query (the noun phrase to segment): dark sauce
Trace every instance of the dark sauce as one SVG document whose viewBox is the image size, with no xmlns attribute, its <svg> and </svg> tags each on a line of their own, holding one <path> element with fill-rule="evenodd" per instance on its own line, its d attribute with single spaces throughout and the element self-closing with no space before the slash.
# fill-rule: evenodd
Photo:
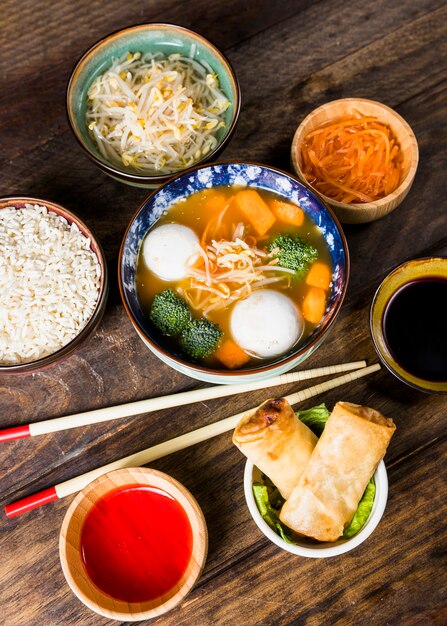
<svg viewBox="0 0 447 626">
<path fill-rule="evenodd" d="M 409 373 L 422 379 L 434 382 L 443 382 L 447 380 L 447 280 L 439 277 L 428 277 L 410 282 L 399 289 L 392 297 L 386 306 L 382 323 L 384 338 L 391 353 L 396 362 Z"/>
</svg>

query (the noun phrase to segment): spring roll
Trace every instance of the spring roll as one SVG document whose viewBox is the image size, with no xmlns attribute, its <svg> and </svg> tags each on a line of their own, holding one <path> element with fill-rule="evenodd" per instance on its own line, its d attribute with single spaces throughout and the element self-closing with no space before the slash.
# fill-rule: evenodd
<svg viewBox="0 0 447 626">
<path fill-rule="evenodd" d="M 297 485 L 285 503 L 280 513 L 280 520 L 297 533 L 322 541 L 330 542 L 338 539 L 352 519 L 366 487 L 378 464 L 383 458 L 390 440 L 396 428 L 392 420 L 370 408 L 346 402 L 338 402 L 330 416 L 323 432 Z"/>
<path fill-rule="evenodd" d="M 249 460 L 270 478 L 284 498 L 288 498 L 296 485 L 306 465 L 317 442 L 317 438 L 307 426 L 300 421 L 287 401 L 283 398 L 266 400 L 256 411 L 247 413 L 238 424 L 233 435 L 233 442 Z"/>
</svg>

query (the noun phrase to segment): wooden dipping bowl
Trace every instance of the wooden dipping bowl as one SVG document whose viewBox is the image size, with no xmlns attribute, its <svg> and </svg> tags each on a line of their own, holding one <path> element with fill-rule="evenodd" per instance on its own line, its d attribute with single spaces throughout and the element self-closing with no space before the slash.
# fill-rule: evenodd
<svg viewBox="0 0 447 626">
<path fill-rule="evenodd" d="M 60 533 L 59 548 L 61 564 L 66 579 L 73 592 L 87 607 L 99 614 L 108 618 L 124 621 L 138 621 L 156 617 L 170 610 L 180 603 L 191 590 L 202 572 L 207 557 L 208 537 L 204 516 L 197 502 L 187 489 L 174 479 L 159 471 L 147 468 L 126 468 L 104 474 L 85 487 L 73 501 L 65 516 Z M 89 578 L 82 560 L 81 549 L 81 533 L 86 516 L 97 501 L 113 490 L 128 485 L 149 486 L 161 489 L 174 497 L 184 510 L 190 522 L 193 536 L 192 552 L 189 564 L 179 583 L 162 597 L 144 602 L 128 602 L 116 599 L 101 591 Z"/>
<path fill-rule="evenodd" d="M 416 138 L 411 128 L 405 120 L 391 108 L 379 102 L 360 98 L 344 98 L 327 103 L 312 111 L 303 121 L 296 130 L 291 147 L 291 160 L 294 171 L 303 182 L 307 182 L 301 168 L 301 153 L 300 148 L 303 141 L 308 134 L 317 128 L 328 122 L 352 115 L 358 112 L 366 116 L 374 116 L 381 122 L 390 127 L 399 142 L 403 157 L 403 175 L 399 186 L 390 194 L 373 202 L 367 203 L 342 203 L 320 193 L 325 202 L 331 206 L 341 222 L 354 224 L 374 221 L 386 215 L 399 206 L 409 192 L 416 173 L 419 157 L 419 153 Z"/>
</svg>

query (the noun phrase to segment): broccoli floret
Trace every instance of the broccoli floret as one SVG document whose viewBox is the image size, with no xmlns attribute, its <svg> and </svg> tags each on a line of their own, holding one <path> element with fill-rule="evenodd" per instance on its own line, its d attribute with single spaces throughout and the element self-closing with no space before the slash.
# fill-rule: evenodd
<svg viewBox="0 0 447 626">
<path fill-rule="evenodd" d="M 205 319 L 194 319 L 183 331 L 181 337 L 181 344 L 184 350 L 191 358 L 198 359 L 206 358 L 215 350 L 223 334 L 218 325 Z"/>
<path fill-rule="evenodd" d="M 318 251 L 314 246 L 306 242 L 298 236 L 286 235 L 277 235 L 269 245 L 268 249 L 272 257 L 279 259 L 279 265 L 295 271 L 296 277 L 301 278 L 305 276 L 308 270 L 309 264 L 315 261 L 318 256 Z"/>
<path fill-rule="evenodd" d="M 150 319 L 162 334 L 169 336 L 175 336 L 179 335 L 191 320 L 191 314 L 187 303 L 171 289 L 168 289 L 155 295 L 150 311 Z"/>
</svg>

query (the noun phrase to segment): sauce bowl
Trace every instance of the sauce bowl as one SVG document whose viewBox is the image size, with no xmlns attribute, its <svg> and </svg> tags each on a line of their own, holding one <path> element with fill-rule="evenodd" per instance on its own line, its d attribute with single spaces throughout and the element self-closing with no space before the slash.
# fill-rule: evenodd
<svg viewBox="0 0 447 626">
<path fill-rule="evenodd" d="M 177 481 L 164 473 L 148 468 L 127 468 L 106 473 L 92 482 L 79 493 L 70 506 L 65 516 L 60 533 L 59 550 L 62 569 L 68 584 L 76 596 L 91 610 L 107 618 L 124 621 L 137 621 L 151 618 L 161 615 L 178 605 L 191 590 L 202 572 L 207 554 L 208 538 L 205 520 L 197 502 L 187 489 Z M 160 597 L 144 601 L 125 601 L 113 597 L 99 588 L 91 579 L 84 564 L 81 540 L 84 525 L 89 514 L 101 499 L 117 489 L 127 487 L 149 487 L 163 492 L 178 503 L 186 515 L 191 527 L 192 535 L 191 555 L 186 569 L 178 582 Z M 119 524 L 123 529 L 132 531 L 134 527 L 128 510 L 119 510 Z M 136 535 L 135 543 L 143 548 L 141 543 L 144 539 Z M 142 569 L 141 555 L 137 553 L 135 560 Z M 102 533 L 106 531 L 100 527 Z"/>
<path fill-rule="evenodd" d="M 382 362 L 393 375 L 406 384 L 420 391 L 433 394 L 442 394 L 447 393 L 447 380 L 441 381 L 426 380 L 411 373 L 395 360 L 389 348 L 385 335 L 383 325 L 384 317 L 387 306 L 394 295 L 404 286 L 414 281 L 426 278 L 440 278 L 447 281 L 447 258 L 437 257 L 439 258 L 426 258 L 411 260 L 399 266 L 386 276 L 375 293 L 370 310 L 370 331 L 375 349 Z M 438 302 L 438 306 L 445 308 L 445 303 Z"/>
</svg>

